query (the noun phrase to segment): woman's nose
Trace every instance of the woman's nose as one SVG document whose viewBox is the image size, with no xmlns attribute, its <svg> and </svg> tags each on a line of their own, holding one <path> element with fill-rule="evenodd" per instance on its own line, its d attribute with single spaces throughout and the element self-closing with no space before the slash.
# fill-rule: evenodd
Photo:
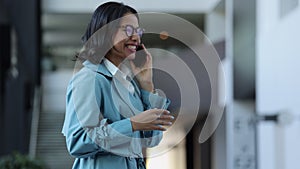
<svg viewBox="0 0 300 169">
<path fill-rule="evenodd" d="M 135 32 L 134 33 L 131 37 L 131 40 L 138 42 L 140 42 L 140 38 L 138 34 Z"/>
</svg>

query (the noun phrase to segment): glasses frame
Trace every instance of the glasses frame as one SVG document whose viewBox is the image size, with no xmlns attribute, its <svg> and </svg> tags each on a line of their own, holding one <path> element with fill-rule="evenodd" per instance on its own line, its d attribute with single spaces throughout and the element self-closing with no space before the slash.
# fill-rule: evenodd
<svg viewBox="0 0 300 169">
<path fill-rule="evenodd" d="M 123 25 L 119 27 L 124 29 L 123 30 L 128 37 L 132 37 L 134 34 L 135 33 L 141 38 L 143 35 L 145 31 L 146 30 L 140 27 L 136 27 L 136 29 L 134 26 L 130 25 Z M 128 31 L 128 29 L 131 29 L 132 31 L 131 35 Z"/>
</svg>

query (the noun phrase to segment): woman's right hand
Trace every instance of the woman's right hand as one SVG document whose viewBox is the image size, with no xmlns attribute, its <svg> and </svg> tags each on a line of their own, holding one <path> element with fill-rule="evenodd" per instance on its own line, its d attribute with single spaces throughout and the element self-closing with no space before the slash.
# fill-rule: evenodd
<svg viewBox="0 0 300 169">
<path fill-rule="evenodd" d="M 137 131 L 142 130 L 146 131 L 149 130 L 159 130 L 164 131 L 167 129 L 163 126 L 171 126 L 174 119 L 174 116 L 170 115 L 170 112 L 164 109 L 150 109 L 141 113 L 130 118 L 130 119 L 132 126 L 133 131 Z"/>
</svg>

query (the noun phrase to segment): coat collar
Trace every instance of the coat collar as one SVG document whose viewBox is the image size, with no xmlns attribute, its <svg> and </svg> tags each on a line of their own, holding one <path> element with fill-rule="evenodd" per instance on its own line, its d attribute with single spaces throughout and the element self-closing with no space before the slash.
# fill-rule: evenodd
<svg viewBox="0 0 300 169">
<path fill-rule="evenodd" d="M 99 64 L 94 64 L 87 60 L 83 62 L 83 64 L 85 67 L 90 69 L 94 71 L 104 75 L 112 78 L 113 76 L 110 72 L 106 67 L 103 62 L 103 61 Z"/>
</svg>

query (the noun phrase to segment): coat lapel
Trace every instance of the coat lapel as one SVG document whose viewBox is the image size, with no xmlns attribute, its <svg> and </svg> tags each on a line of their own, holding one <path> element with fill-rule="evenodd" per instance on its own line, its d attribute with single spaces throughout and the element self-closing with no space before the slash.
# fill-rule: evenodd
<svg viewBox="0 0 300 169">
<path fill-rule="evenodd" d="M 86 60 L 83 64 L 84 66 L 89 68 L 92 70 L 112 79 L 111 87 L 110 87 L 112 91 L 111 92 L 114 102 L 115 106 L 118 108 L 121 115 L 127 118 L 131 117 L 137 114 L 141 110 L 136 109 L 132 103 L 132 102 L 129 95 L 128 87 L 131 83 L 123 78 L 118 70 L 115 76 L 111 74 L 103 63 L 103 62 L 99 64 L 96 65 Z M 136 89 L 136 85 L 135 83 L 131 85 L 133 85 L 135 89 L 138 93 L 140 96 L 139 90 Z M 127 110 L 123 108 L 128 107 Z M 125 110 L 121 110 L 121 108 L 123 109 Z"/>
<path fill-rule="evenodd" d="M 129 107 L 130 111 L 126 110 L 120 110 L 120 112 L 123 116 L 127 118 L 135 115 L 140 111 L 136 109 L 132 103 L 131 99 L 130 98 L 130 94 L 128 90 L 128 85 L 130 85 L 130 82 L 124 79 L 119 75 L 121 74 L 116 73 L 112 80 L 112 90 L 116 90 L 115 91 L 121 99 L 121 102 L 116 104 L 124 104 Z M 119 105 L 119 107 L 124 107 L 124 105 Z"/>
</svg>

